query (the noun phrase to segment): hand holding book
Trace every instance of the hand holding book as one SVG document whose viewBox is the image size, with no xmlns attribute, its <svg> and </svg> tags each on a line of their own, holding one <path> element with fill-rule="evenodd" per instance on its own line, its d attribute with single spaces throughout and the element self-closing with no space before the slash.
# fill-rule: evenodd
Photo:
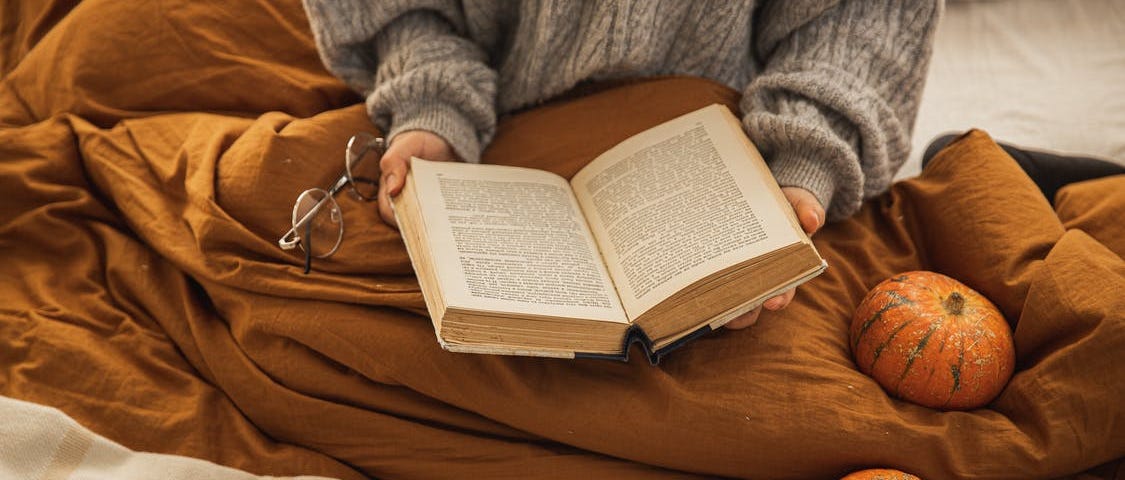
<svg viewBox="0 0 1125 480">
<path fill-rule="evenodd" d="M 381 170 L 378 201 L 378 209 L 381 217 L 389 226 L 398 227 L 391 204 L 391 199 L 400 193 L 409 170 L 409 163 L 411 156 L 437 161 L 457 161 L 455 152 L 447 142 L 436 134 L 422 130 L 411 130 L 400 133 L 394 137 L 380 161 Z"/>
<path fill-rule="evenodd" d="M 824 225 L 825 211 L 817 198 L 810 191 L 797 187 L 781 187 L 782 192 L 794 210 L 805 233 L 811 237 Z M 725 327 L 732 329 L 741 329 L 751 326 L 756 323 L 763 308 L 770 311 L 776 311 L 784 309 L 794 298 L 796 290 L 794 289 L 769 299 L 760 307 L 730 321 Z"/>
</svg>

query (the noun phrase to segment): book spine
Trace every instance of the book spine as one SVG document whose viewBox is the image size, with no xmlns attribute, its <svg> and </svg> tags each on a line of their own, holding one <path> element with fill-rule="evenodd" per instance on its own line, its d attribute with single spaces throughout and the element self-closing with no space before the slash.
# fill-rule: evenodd
<svg viewBox="0 0 1125 480">
<path fill-rule="evenodd" d="M 637 325 L 632 325 L 626 332 L 623 338 L 621 354 L 602 354 L 575 352 L 574 358 L 613 360 L 628 362 L 630 357 L 630 352 L 634 344 L 639 344 L 651 365 L 656 366 L 664 356 L 701 336 L 714 331 L 708 324 L 658 350 L 654 350 L 652 341 L 642 328 Z"/>
</svg>

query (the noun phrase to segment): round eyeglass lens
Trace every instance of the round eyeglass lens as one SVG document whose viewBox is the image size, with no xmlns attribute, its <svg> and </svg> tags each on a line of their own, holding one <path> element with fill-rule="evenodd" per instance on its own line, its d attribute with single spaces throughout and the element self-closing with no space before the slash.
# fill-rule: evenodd
<svg viewBox="0 0 1125 480">
<path fill-rule="evenodd" d="M 292 221 L 300 240 L 299 244 L 302 249 L 309 252 L 313 257 L 322 258 L 332 255 L 338 249 L 343 237 L 343 230 L 342 213 L 335 199 L 324 190 L 319 188 L 307 190 L 299 196 L 294 206 Z M 308 222 L 302 225 L 297 224 L 308 216 Z"/>
<path fill-rule="evenodd" d="M 383 140 L 367 133 L 360 133 L 350 139 L 347 146 L 346 161 L 346 170 L 351 187 L 356 194 L 365 199 L 375 200 L 378 190 L 378 184 L 381 173 L 379 163 L 383 148 Z"/>
</svg>

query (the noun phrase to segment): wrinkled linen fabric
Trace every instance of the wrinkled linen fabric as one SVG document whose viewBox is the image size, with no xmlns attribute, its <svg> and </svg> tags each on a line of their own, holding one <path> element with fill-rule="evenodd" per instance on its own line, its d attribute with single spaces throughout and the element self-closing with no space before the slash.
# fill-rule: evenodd
<svg viewBox="0 0 1125 480">
<path fill-rule="evenodd" d="M 1125 267 L 1122 228 L 1125 179 L 1113 176 L 1060 190 L 1056 211 L 985 132 L 972 131 L 937 156 L 924 174 L 865 204 L 856 217 L 826 226 L 813 240 L 831 267 L 801 289 L 787 310 L 765 313 L 753 329 L 714 332 L 676 351 L 659 365 L 456 354 L 439 349 L 399 233 L 381 223 L 372 205 L 340 195 L 347 230 L 340 251 L 304 276 L 302 255 L 277 249 L 298 192 L 333 181 L 342 169 L 344 141 L 357 131 L 375 131 L 359 98 L 322 69 L 299 3 L 114 2 L 91 0 L 73 7 L 44 33 L 5 39 L 5 70 L 0 97 L 0 395 L 60 409 L 90 430 L 135 451 L 187 455 L 261 475 L 318 475 L 342 479 L 506 477 L 672 478 L 726 476 L 748 478 L 835 478 L 864 467 L 893 467 L 927 478 L 1118 478 L 1125 453 Z M 931 269 L 957 278 L 994 300 L 1014 327 L 1017 371 L 1003 393 L 985 409 L 941 413 L 893 399 L 853 366 L 846 339 L 851 313 L 868 288 L 899 271 Z M 737 107 L 737 92 L 698 78 L 660 78 L 592 89 L 503 119 L 483 161 L 545 168 L 567 176 L 618 141 L 657 123 L 715 102 Z"/>
</svg>

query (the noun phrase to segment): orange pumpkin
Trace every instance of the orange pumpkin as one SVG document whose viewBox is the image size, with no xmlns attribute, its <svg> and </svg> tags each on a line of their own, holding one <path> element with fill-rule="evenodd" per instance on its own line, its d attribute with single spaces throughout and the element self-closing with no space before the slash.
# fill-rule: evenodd
<svg viewBox="0 0 1125 480">
<path fill-rule="evenodd" d="M 870 469 L 851 473 L 840 480 L 921 480 L 916 476 L 898 470 L 888 469 Z"/>
<path fill-rule="evenodd" d="M 1005 386 L 1014 369 L 1014 346 L 1010 329 L 1002 314 L 988 299 L 961 283 L 945 275 L 924 271 L 914 271 L 901 274 L 884 281 L 871 290 L 857 308 L 850 327 L 850 337 L 853 357 L 860 370 L 873 378 L 891 395 L 927 407 L 950 410 L 964 410 L 983 406 L 995 398 Z"/>
</svg>

